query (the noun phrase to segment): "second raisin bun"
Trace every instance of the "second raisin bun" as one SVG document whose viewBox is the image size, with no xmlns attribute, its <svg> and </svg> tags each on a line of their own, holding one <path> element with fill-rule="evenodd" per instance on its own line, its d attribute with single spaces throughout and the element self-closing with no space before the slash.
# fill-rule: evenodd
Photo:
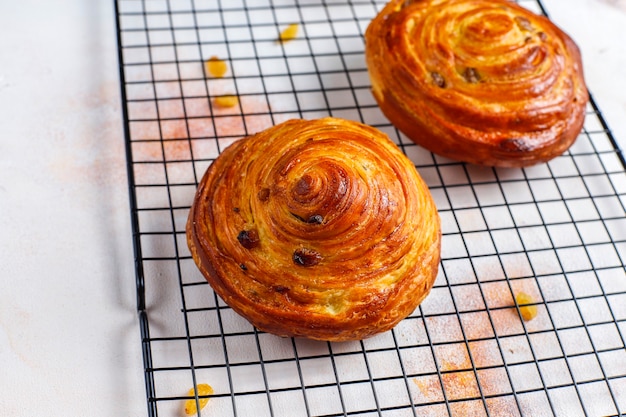
<svg viewBox="0 0 626 417">
<path fill-rule="evenodd" d="M 520 167 L 547 161 L 561 154 L 572 145 L 582 128 L 588 99 L 579 50 L 571 38 L 546 18 L 506 0 L 393 0 L 373 19 L 366 31 L 366 58 L 374 96 L 383 112 L 391 122 L 413 141 L 437 154 L 454 159 L 487 166 Z"/>
<path fill-rule="evenodd" d="M 440 220 L 430 192 L 411 162 L 388 137 L 378 130 L 356 122 L 333 118 L 315 120 L 291 120 L 236 142 L 224 150 L 208 169 L 200 183 L 188 217 L 187 240 L 193 259 L 214 290 L 225 302 L 259 329 L 278 335 L 337 341 L 362 339 L 391 328 L 412 312 L 428 294 L 436 277 L 440 258 Z"/>
</svg>

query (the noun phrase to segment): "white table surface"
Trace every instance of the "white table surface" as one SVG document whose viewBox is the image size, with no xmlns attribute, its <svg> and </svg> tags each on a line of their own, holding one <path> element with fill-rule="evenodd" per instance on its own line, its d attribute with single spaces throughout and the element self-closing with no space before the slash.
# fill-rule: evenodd
<svg viewBox="0 0 626 417">
<path fill-rule="evenodd" d="M 147 415 L 140 339 L 136 311 L 133 261 L 113 6 L 111 1 L 49 0 L 1 1 L 0 7 L 0 414 L 10 416 L 76 415 L 93 416 L 143 416 Z M 626 0 L 543 0 L 551 17 L 574 38 L 582 50 L 588 86 L 622 149 L 626 149 L 626 47 L 623 42 L 626 25 Z"/>
</svg>

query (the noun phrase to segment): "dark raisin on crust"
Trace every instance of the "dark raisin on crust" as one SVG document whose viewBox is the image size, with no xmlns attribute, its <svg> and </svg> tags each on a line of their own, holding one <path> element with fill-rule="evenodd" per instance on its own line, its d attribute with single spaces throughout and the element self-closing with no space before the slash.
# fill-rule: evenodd
<svg viewBox="0 0 626 417">
<path fill-rule="evenodd" d="M 240 243 L 243 247 L 247 249 L 251 249 L 259 245 L 259 237 L 257 232 L 253 229 L 250 230 L 243 230 L 238 234 L 237 238 Z"/>
<path fill-rule="evenodd" d="M 268 188 L 262 188 L 258 193 L 257 195 L 260 201 L 265 202 L 269 200 L 270 194 L 270 189 Z"/>
<path fill-rule="evenodd" d="M 292 259 L 295 264 L 302 266 L 308 267 L 316 265 L 321 261 L 321 254 L 314 250 L 305 248 L 299 248 L 294 251 Z"/>
<path fill-rule="evenodd" d="M 441 88 L 445 88 L 446 87 L 446 83 L 445 80 L 442 75 L 437 72 L 434 71 L 430 74 L 434 82 L 437 86 Z"/>
<path fill-rule="evenodd" d="M 323 222 L 323 216 L 318 214 L 314 215 L 313 215 L 308 218 L 307 223 L 312 224 L 322 224 Z"/>
<path fill-rule="evenodd" d="M 472 84 L 480 82 L 480 76 L 476 69 L 475 68 L 467 67 L 462 74 L 463 78 L 469 83 L 473 83 Z"/>
</svg>

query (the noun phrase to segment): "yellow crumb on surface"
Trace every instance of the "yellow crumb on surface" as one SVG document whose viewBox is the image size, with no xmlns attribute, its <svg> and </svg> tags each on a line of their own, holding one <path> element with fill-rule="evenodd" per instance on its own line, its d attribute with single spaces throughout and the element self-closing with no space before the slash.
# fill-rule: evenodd
<svg viewBox="0 0 626 417">
<path fill-rule="evenodd" d="M 196 400 L 197 399 L 193 398 L 185 401 L 184 410 L 186 415 L 190 415 L 197 414 L 198 410 Z M 211 395 L 214 393 L 213 389 L 210 385 L 206 384 L 197 384 L 197 394 L 199 397 Z M 199 398 L 198 401 L 200 409 L 203 409 L 209 401 L 209 398 Z M 195 396 L 196 394 L 193 388 L 188 391 L 188 396 Z"/>
<path fill-rule="evenodd" d="M 225 95 L 223 96 L 219 96 L 214 99 L 214 102 L 217 106 L 225 108 L 230 108 L 236 106 L 238 103 L 238 97 L 234 95 Z"/>
<path fill-rule="evenodd" d="M 295 23 L 294 23 L 292 24 L 291 24 L 280 33 L 279 40 L 281 42 L 286 42 L 295 39 L 298 33 L 299 28 L 299 24 Z"/>
<path fill-rule="evenodd" d="M 221 59 L 216 56 L 212 56 L 205 63 L 207 71 L 210 75 L 214 77 L 219 78 L 223 77 L 227 73 L 228 67 L 226 61 Z"/>
<path fill-rule="evenodd" d="M 524 321 L 529 321 L 533 319 L 537 316 L 537 305 L 528 305 L 535 302 L 533 298 L 529 294 L 522 292 L 518 292 L 515 298 L 517 306 L 518 305 L 520 313 Z"/>
</svg>

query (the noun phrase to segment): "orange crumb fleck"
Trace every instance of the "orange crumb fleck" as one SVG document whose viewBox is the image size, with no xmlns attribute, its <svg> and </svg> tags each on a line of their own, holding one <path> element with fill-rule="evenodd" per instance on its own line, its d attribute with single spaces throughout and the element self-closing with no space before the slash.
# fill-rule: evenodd
<svg viewBox="0 0 626 417">
<path fill-rule="evenodd" d="M 437 375 L 428 375 L 417 378 L 413 378 L 413 381 L 418 388 L 421 394 L 420 402 L 429 402 L 442 401 L 444 391 L 447 398 L 453 400 L 461 400 L 474 398 L 479 395 L 478 381 L 472 371 L 464 371 L 460 372 L 441 373 L 441 383 Z"/>
<path fill-rule="evenodd" d="M 207 384 L 197 384 L 197 395 L 200 397 L 205 397 L 213 394 L 213 390 L 211 386 Z M 189 415 L 196 414 L 198 410 L 195 398 L 186 401 L 184 408 L 185 414 Z M 209 400 L 209 398 L 199 398 L 198 401 L 201 410 L 205 407 Z M 193 388 L 188 391 L 189 396 L 195 396 L 196 394 Z"/>
<path fill-rule="evenodd" d="M 441 375 L 444 390 L 448 398 L 453 400 L 474 398 L 479 395 L 478 383 L 474 374 L 472 371 L 463 371 L 461 372 L 445 373 Z"/>
<path fill-rule="evenodd" d="M 214 102 L 217 106 L 225 108 L 230 108 L 236 106 L 238 103 L 238 97 L 234 95 L 225 95 L 223 96 L 215 97 Z"/>
<path fill-rule="evenodd" d="M 219 78 L 223 77 L 226 73 L 228 68 L 227 64 L 224 60 L 220 59 L 216 56 L 212 56 L 206 62 L 206 68 L 209 74 L 210 74 L 214 77 Z"/>
<path fill-rule="evenodd" d="M 297 35 L 299 27 L 299 24 L 295 23 L 294 23 L 292 24 L 291 24 L 280 33 L 279 40 L 281 42 L 286 42 L 295 39 Z"/>
<path fill-rule="evenodd" d="M 537 316 L 537 305 L 531 305 L 534 301 L 532 297 L 528 294 L 523 292 L 518 292 L 515 299 L 520 311 L 520 313 L 524 321 L 529 321 L 533 319 Z"/>
<path fill-rule="evenodd" d="M 418 402 L 432 402 L 439 401 L 443 400 L 443 393 L 441 385 L 439 380 L 436 375 L 426 375 L 419 378 L 413 378 L 413 381 L 419 390 L 421 395 Z"/>
</svg>

